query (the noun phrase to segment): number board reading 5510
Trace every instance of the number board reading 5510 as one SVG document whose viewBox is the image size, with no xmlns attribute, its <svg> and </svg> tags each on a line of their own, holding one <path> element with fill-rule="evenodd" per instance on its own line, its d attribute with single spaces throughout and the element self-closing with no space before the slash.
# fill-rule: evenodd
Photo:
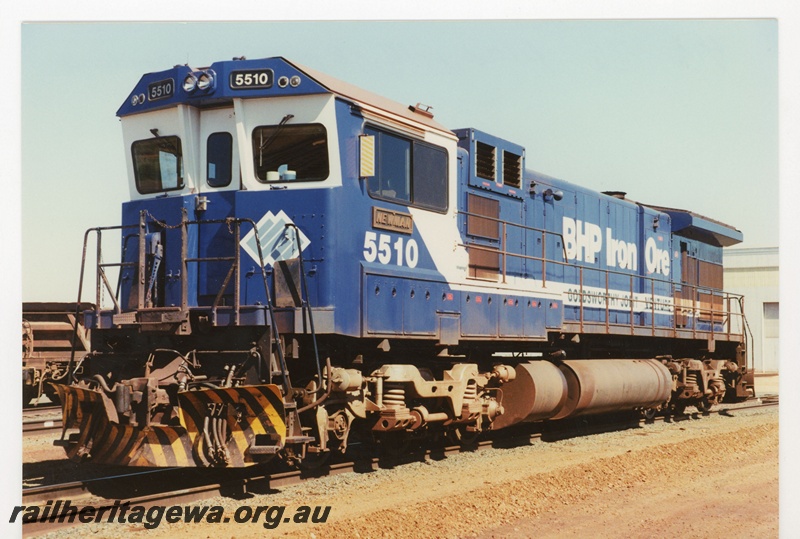
<svg viewBox="0 0 800 539">
<path fill-rule="evenodd" d="M 251 70 L 233 71 L 230 75 L 230 85 L 231 89 L 252 89 L 271 88 L 273 84 L 273 71 L 269 69 Z"/>
</svg>

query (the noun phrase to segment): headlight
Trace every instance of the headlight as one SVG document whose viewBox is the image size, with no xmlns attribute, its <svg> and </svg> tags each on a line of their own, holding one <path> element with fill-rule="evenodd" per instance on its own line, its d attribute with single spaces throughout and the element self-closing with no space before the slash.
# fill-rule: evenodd
<svg viewBox="0 0 800 539">
<path fill-rule="evenodd" d="M 215 80 L 215 73 L 210 70 L 202 73 L 197 80 L 197 88 L 202 91 L 206 91 L 213 88 Z"/>
<path fill-rule="evenodd" d="M 294 88 L 298 87 L 300 85 L 301 81 L 301 80 L 300 76 L 296 75 L 295 75 L 291 77 L 290 81 L 290 85 Z"/>
<path fill-rule="evenodd" d="M 188 74 L 184 80 L 182 86 L 184 91 L 188 93 L 194 92 L 197 87 L 198 83 L 197 77 L 193 74 Z"/>
</svg>

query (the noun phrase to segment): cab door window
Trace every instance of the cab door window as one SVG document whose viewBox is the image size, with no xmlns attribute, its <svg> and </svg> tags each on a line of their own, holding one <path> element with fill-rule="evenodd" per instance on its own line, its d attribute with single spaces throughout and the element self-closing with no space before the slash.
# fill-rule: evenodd
<svg viewBox="0 0 800 539">
<path fill-rule="evenodd" d="M 230 185 L 232 178 L 232 159 L 233 143 L 232 134 L 225 132 L 218 132 L 210 134 L 207 140 L 207 165 L 206 176 L 208 185 L 212 187 L 224 187 Z"/>
</svg>

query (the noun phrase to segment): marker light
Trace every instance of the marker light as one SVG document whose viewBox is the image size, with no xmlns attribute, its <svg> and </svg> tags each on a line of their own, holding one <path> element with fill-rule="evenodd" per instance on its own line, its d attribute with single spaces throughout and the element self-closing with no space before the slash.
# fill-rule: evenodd
<svg viewBox="0 0 800 539">
<path fill-rule="evenodd" d="M 188 93 L 194 92 L 197 87 L 198 83 L 197 76 L 196 78 L 194 74 L 190 74 L 186 76 L 183 82 L 183 90 Z"/>
<path fill-rule="evenodd" d="M 290 81 L 290 85 L 294 88 L 298 87 L 300 85 L 301 81 L 301 80 L 300 76 L 296 75 L 295 75 L 291 77 Z"/>
<path fill-rule="evenodd" d="M 209 70 L 202 73 L 199 77 L 197 81 L 197 88 L 202 91 L 206 91 L 214 87 L 215 79 L 215 74 L 213 70 Z"/>
<path fill-rule="evenodd" d="M 278 80 L 278 85 L 280 88 L 284 88 L 288 85 L 289 81 L 288 77 L 284 76 L 281 76 Z"/>
</svg>

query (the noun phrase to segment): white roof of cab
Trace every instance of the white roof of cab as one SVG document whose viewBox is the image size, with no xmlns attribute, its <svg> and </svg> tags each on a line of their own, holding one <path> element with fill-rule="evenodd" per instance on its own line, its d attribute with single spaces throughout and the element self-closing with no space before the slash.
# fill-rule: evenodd
<svg viewBox="0 0 800 539">
<path fill-rule="evenodd" d="M 422 124 L 432 130 L 438 131 L 450 137 L 455 138 L 453 132 L 426 115 L 413 112 L 409 107 L 384 97 L 348 83 L 326 74 L 296 63 L 284 58 L 284 60 L 304 72 L 332 92 L 357 103 L 369 105 L 376 108 L 413 122 Z"/>
</svg>

